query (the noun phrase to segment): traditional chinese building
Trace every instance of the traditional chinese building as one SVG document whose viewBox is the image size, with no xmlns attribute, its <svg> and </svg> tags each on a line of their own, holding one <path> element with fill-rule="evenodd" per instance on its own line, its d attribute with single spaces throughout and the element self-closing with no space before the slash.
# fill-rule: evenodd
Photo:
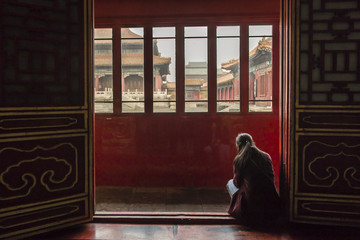
<svg viewBox="0 0 360 240">
<path fill-rule="evenodd" d="M 113 81 L 112 53 L 112 42 L 108 40 L 96 40 L 96 44 L 94 44 L 94 53 L 96 56 L 94 59 L 94 76 L 95 78 L 94 87 L 96 91 L 104 91 L 109 89 L 112 90 L 113 85 L 112 81 Z"/>
<path fill-rule="evenodd" d="M 133 32 L 128 28 L 122 28 L 121 35 L 122 39 L 121 44 L 122 87 L 123 92 L 144 92 L 144 85 L 143 81 L 144 77 L 144 65 L 143 40 L 142 36 Z M 113 62 L 112 47 L 111 41 L 105 40 L 97 40 L 94 47 L 96 56 L 95 61 L 95 87 L 96 91 L 105 91 L 110 88 L 112 88 L 112 66 Z M 163 90 L 162 85 L 166 81 L 166 77 L 169 73 L 169 66 L 171 62 L 171 58 L 162 57 L 158 49 L 156 39 L 153 43 L 154 54 L 153 56 L 154 78 L 154 91 L 158 91 Z"/>
<path fill-rule="evenodd" d="M 272 96 L 272 38 L 264 38 L 259 41 L 257 46 L 249 53 L 249 100 L 271 100 Z M 271 104 L 264 102 L 257 102 L 256 105 L 266 105 Z"/>
<path fill-rule="evenodd" d="M 221 68 L 229 72 L 220 76 L 218 76 L 217 83 L 217 92 L 218 100 L 239 100 L 240 98 L 240 86 L 239 65 L 239 59 L 233 59 L 229 61 L 221 64 Z"/>
<path fill-rule="evenodd" d="M 250 51 L 249 56 L 249 100 L 271 100 L 272 96 L 272 38 L 263 38 L 254 49 Z M 219 76 L 217 82 L 217 92 L 219 100 L 231 100 L 240 98 L 240 94 L 239 83 L 240 79 L 239 74 L 239 59 L 233 59 L 221 65 L 222 69 L 229 71 L 230 73 Z M 256 105 L 263 104 L 267 104 L 257 102 Z"/>
</svg>

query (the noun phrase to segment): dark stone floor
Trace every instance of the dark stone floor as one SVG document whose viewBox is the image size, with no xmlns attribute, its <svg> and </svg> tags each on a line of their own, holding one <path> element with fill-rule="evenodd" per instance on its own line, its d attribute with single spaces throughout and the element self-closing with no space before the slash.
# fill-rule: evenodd
<svg viewBox="0 0 360 240">
<path fill-rule="evenodd" d="M 167 187 L 163 188 L 116 187 L 115 187 L 96 187 L 96 196 L 95 200 L 97 212 L 207 212 L 226 213 L 230 200 L 230 196 L 225 188 L 171 188 Z"/>
</svg>

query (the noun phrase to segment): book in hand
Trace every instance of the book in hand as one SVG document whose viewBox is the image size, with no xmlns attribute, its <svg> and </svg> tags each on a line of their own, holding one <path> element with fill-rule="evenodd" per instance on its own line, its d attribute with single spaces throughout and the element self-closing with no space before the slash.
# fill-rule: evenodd
<svg viewBox="0 0 360 240">
<path fill-rule="evenodd" d="M 226 187 L 230 195 L 231 198 L 235 192 L 239 190 L 234 184 L 233 181 L 233 179 L 230 179 L 226 185 Z"/>
</svg>

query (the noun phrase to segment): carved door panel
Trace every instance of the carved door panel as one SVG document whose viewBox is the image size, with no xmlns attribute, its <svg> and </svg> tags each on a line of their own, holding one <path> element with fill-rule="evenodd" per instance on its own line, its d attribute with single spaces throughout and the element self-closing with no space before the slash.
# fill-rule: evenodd
<svg viewBox="0 0 360 240">
<path fill-rule="evenodd" d="M 287 2 L 292 4 L 292 13 L 286 17 L 293 23 L 283 32 L 292 40 L 288 44 L 293 44 L 292 69 L 293 73 L 291 105 L 293 112 L 291 130 L 290 193 L 290 219 L 295 222 L 334 225 L 359 226 L 360 222 L 360 79 L 359 71 L 360 61 L 360 4 L 359 0 L 340 1 L 318 0 L 295 0 Z M 293 34 L 287 33 L 287 29 L 291 29 Z"/>
<path fill-rule="evenodd" d="M 92 0 L 37 0 L 33 1 L 15 0 L 1 0 L 0 5 L 0 54 L 0 180 L 0 238 L 24 237 L 91 220 L 93 208 L 92 159 L 92 112 L 90 103 L 91 95 L 92 18 Z"/>
</svg>

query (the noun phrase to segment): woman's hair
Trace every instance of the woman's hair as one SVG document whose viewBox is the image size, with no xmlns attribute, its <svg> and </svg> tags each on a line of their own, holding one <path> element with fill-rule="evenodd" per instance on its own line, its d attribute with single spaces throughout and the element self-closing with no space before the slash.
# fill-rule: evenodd
<svg viewBox="0 0 360 240">
<path fill-rule="evenodd" d="M 264 159 L 269 159 L 269 155 L 256 147 L 251 135 L 244 133 L 240 133 L 236 138 L 236 146 L 238 150 L 238 153 L 234 160 L 233 164 L 234 172 L 235 174 L 239 175 L 238 184 L 241 185 L 241 181 L 243 181 L 244 174 L 248 165 L 251 164 L 256 167 L 267 176 L 273 183 L 274 177 L 273 173 L 269 174 L 266 169 L 266 165 L 268 168 L 269 162 L 267 161 L 261 161 Z M 271 165 L 271 159 L 270 162 Z"/>
<path fill-rule="evenodd" d="M 236 147 L 238 151 L 238 153 L 234 160 L 233 166 L 234 168 L 234 172 L 242 175 L 242 173 L 244 169 L 251 157 L 251 147 L 255 145 L 252 138 L 250 134 L 244 133 L 240 133 L 236 138 Z"/>
<path fill-rule="evenodd" d="M 248 142 L 250 145 L 251 146 L 255 145 L 252 138 L 250 134 L 246 133 L 240 133 L 242 134 L 238 134 L 238 136 L 236 138 L 236 146 L 239 153 L 240 153 L 240 152 Z"/>
<path fill-rule="evenodd" d="M 246 133 L 240 133 L 236 138 L 236 145 L 238 152 L 237 156 L 235 157 L 233 165 L 234 169 L 234 172 L 240 175 L 243 175 L 244 170 L 251 160 L 256 165 L 259 159 L 267 158 L 267 154 L 257 148 L 250 134 Z"/>
</svg>

